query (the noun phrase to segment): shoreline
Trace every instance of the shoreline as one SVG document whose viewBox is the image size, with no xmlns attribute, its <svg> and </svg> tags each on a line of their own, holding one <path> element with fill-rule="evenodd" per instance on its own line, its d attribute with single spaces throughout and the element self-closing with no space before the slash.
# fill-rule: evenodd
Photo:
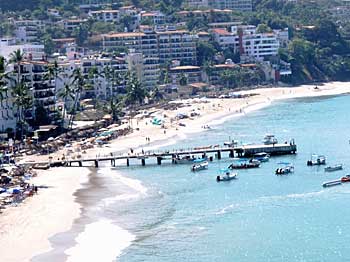
<svg viewBox="0 0 350 262">
<path fill-rule="evenodd" d="M 82 187 L 87 180 L 89 169 L 85 168 L 79 168 L 79 172 L 74 172 L 74 177 L 71 169 L 58 168 L 57 169 L 38 172 L 38 176 L 30 181 L 44 187 L 39 189 L 38 194 L 32 197 L 27 199 L 17 207 L 9 207 L 0 217 L 0 244 L 2 248 L 1 256 L 4 261 L 12 262 L 13 261 L 28 261 L 33 257 L 43 252 L 51 250 L 52 246 L 49 237 L 59 232 L 65 231 L 71 228 L 74 219 L 80 217 L 80 206 L 75 200 L 73 192 Z"/>
<path fill-rule="evenodd" d="M 52 242 L 48 239 L 59 233 L 71 230 L 73 225 L 80 217 L 84 204 L 78 201 L 75 195 L 83 186 L 87 181 L 89 174 L 89 168 L 67 168 L 63 167 L 40 172 L 38 178 L 42 179 L 36 184 L 55 185 L 53 188 L 41 189 L 39 195 L 27 201 L 20 207 L 8 209 L 0 218 L 1 224 L 1 243 L 5 252 L 2 257 L 7 261 L 28 261 L 38 255 L 49 252 L 52 248 Z M 193 119 L 186 119 L 178 121 L 186 125 L 184 127 L 166 122 L 166 130 L 148 123 L 148 119 L 141 122 L 133 118 L 133 125 L 139 127 L 140 131 L 136 131 L 126 136 L 114 140 L 104 147 L 87 150 L 87 155 L 108 154 L 118 151 L 127 151 L 131 148 L 139 148 L 135 151 L 148 150 L 174 144 L 179 140 L 186 138 L 188 134 L 205 131 L 202 126 L 207 124 L 214 125 L 219 125 L 230 119 L 243 116 L 247 113 L 269 106 L 274 102 L 288 99 L 314 97 L 331 96 L 350 93 L 350 82 L 333 82 L 319 86 L 319 90 L 315 90 L 309 85 L 290 88 L 273 88 L 257 89 L 238 92 L 242 94 L 248 94 L 259 93 L 259 95 L 240 99 L 206 99 L 210 102 L 195 103 L 196 99 L 184 100 L 180 102 L 188 102 L 191 106 L 172 112 L 164 110 L 157 110 L 156 114 L 163 114 L 170 115 L 179 111 L 190 112 L 194 109 L 200 108 L 200 116 Z M 27 246 L 28 241 L 37 244 L 32 247 Z M 147 136 L 151 136 L 151 143 L 145 142 Z M 63 204 L 59 209 L 55 205 L 57 201 Z M 23 246 L 21 254 L 17 254 L 16 250 Z M 77 173 L 73 180 L 71 173 Z M 59 211 L 62 216 L 53 214 Z M 79 169 L 83 172 L 75 172 Z M 64 216 L 64 222 L 60 219 Z M 32 158 L 27 156 L 26 160 Z M 171 117 L 167 116 L 166 121 Z M 55 176 L 56 180 L 51 177 Z"/>
</svg>

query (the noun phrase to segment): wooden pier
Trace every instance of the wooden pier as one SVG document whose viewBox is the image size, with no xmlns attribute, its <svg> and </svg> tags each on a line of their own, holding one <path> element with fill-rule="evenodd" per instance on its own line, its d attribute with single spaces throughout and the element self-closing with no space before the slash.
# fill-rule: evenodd
<svg viewBox="0 0 350 262">
<path fill-rule="evenodd" d="M 146 159 L 154 159 L 158 165 L 161 165 L 162 161 L 170 160 L 171 161 L 176 157 L 184 155 L 190 155 L 204 157 L 206 156 L 211 162 L 214 158 L 219 159 L 223 158 L 223 153 L 228 153 L 228 157 L 250 157 L 257 153 L 265 152 L 271 155 L 276 155 L 295 154 L 297 150 L 296 144 L 289 144 L 258 145 L 237 146 L 233 147 L 199 147 L 192 149 L 181 150 L 181 149 L 169 151 L 146 152 L 141 154 L 132 154 L 114 155 L 90 157 L 74 159 L 54 160 L 43 162 L 30 162 L 22 164 L 24 165 L 50 165 L 51 167 L 58 166 L 77 166 L 82 167 L 84 163 L 89 163 L 97 168 L 100 162 L 110 162 L 111 166 L 115 167 L 118 160 L 125 160 L 127 166 L 131 165 L 129 160 L 134 159 L 140 160 L 142 166 L 146 166 Z"/>
</svg>

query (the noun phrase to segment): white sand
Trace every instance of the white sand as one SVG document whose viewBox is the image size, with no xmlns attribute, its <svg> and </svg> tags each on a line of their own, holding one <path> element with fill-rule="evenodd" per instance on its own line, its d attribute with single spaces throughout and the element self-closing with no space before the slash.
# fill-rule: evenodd
<svg viewBox="0 0 350 262">
<path fill-rule="evenodd" d="M 66 231 L 70 229 L 75 218 L 80 215 L 80 205 L 75 203 L 73 193 L 81 186 L 81 182 L 87 178 L 88 170 L 84 168 L 57 168 L 44 172 L 48 174 L 39 176 L 33 183 L 53 186 L 53 188 L 39 190 L 39 195 L 27 200 L 21 207 L 13 208 L 0 215 L 0 233 L 1 261 L 27 261 L 32 257 L 38 254 L 49 251 L 51 247 L 48 238 L 57 233 Z M 173 111 L 158 110 L 156 114 L 162 116 L 166 115 L 165 119 L 166 132 L 159 126 L 155 126 L 149 123 L 149 119 L 133 120 L 133 128 L 139 127 L 140 131 L 136 131 L 131 134 L 113 141 L 107 147 L 90 149 L 83 157 L 108 154 L 121 149 L 135 148 L 141 146 L 147 147 L 146 136 L 153 142 L 165 139 L 169 144 L 175 143 L 177 137 L 185 137 L 187 133 L 201 131 L 201 126 L 214 123 L 219 123 L 235 114 L 244 114 L 268 105 L 276 100 L 304 97 L 336 95 L 350 92 L 350 83 L 344 82 L 332 82 L 324 85 L 315 90 L 313 86 L 303 86 L 292 88 L 270 88 L 245 91 L 239 93 L 258 93 L 259 95 L 241 99 L 209 99 L 205 102 L 201 102 L 197 99 L 183 100 L 189 106 Z M 178 113 L 188 113 L 194 111 L 200 112 L 201 116 L 171 123 L 170 119 Z M 26 157 L 26 160 L 47 160 L 47 156 Z M 90 246 L 89 242 L 84 241 L 86 235 L 81 235 L 78 240 L 84 246 Z M 87 227 L 89 232 L 93 231 L 98 223 Z M 72 255 L 76 254 L 77 250 L 72 249 L 67 252 Z M 54 155 L 54 157 L 62 156 L 63 150 Z M 103 221 L 106 228 L 110 226 L 109 222 Z M 179 122 L 184 123 L 186 127 L 178 126 Z"/>
<path fill-rule="evenodd" d="M 0 217 L 0 231 L 1 261 L 12 262 L 20 262 L 29 261 L 31 257 L 50 250 L 51 246 L 48 238 L 57 233 L 69 230 L 72 226 L 74 219 L 79 217 L 80 213 L 80 205 L 74 201 L 73 193 L 81 187 L 82 183 L 87 182 L 89 171 L 87 168 L 76 168 L 72 169 L 64 168 L 58 168 L 39 173 L 38 177 L 32 178 L 32 183 L 50 187 L 45 189 L 39 189 L 38 194 L 25 200 L 25 202 L 16 207 L 12 207 L 5 211 Z"/>
</svg>

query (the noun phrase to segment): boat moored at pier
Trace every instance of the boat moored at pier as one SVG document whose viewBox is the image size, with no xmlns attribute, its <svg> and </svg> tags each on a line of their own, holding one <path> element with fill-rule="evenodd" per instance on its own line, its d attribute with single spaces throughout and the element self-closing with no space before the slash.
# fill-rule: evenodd
<svg viewBox="0 0 350 262">
<path fill-rule="evenodd" d="M 263 140 L 264 145 L 278 144 L 278 140 L 277 139 L 274 135 L 270 134 L 269 134 L 265 135 L 265 136 Z"/>
<path fill-rule="evenodd" d="M 261 152 L 261 153 L 254 154 L 254 159 L 255 159 L 261 162 L 265 162 L 269 161 L 270 156 L 269 154 L 265 152 Z"/>
<path fill-rule="evenodd" d="M 260 167 L 261 162 L 255 159 L 251 159 L 249 160 L 237 161 L 228 166 L 229 169 L 243 169 L 256 168 Z"/>
</svg>

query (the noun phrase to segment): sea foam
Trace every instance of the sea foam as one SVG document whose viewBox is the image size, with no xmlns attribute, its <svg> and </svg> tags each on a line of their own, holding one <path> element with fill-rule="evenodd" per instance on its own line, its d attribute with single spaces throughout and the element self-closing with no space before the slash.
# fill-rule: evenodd
<svg viewBox="0 0 350 262">
<path fill-rule="evenodd" d="M 78 243 L 75 246 L 65 251 L 65 253 L 68 257 L 67 262 L 86 261 L 98 261 L 102 262 L 107 261 L 115 261 L 117 257 L 121 255 L 122 251 L 126 248 L 135 240 L 135 236 L 123 229 L 117 226 L 112 224 L 111 220 L 101 220 L 96 222 L 89 224 L 85 226 L 85 230 L 77 236 L 78 237 L 74 240 Z"/>
</svg>

